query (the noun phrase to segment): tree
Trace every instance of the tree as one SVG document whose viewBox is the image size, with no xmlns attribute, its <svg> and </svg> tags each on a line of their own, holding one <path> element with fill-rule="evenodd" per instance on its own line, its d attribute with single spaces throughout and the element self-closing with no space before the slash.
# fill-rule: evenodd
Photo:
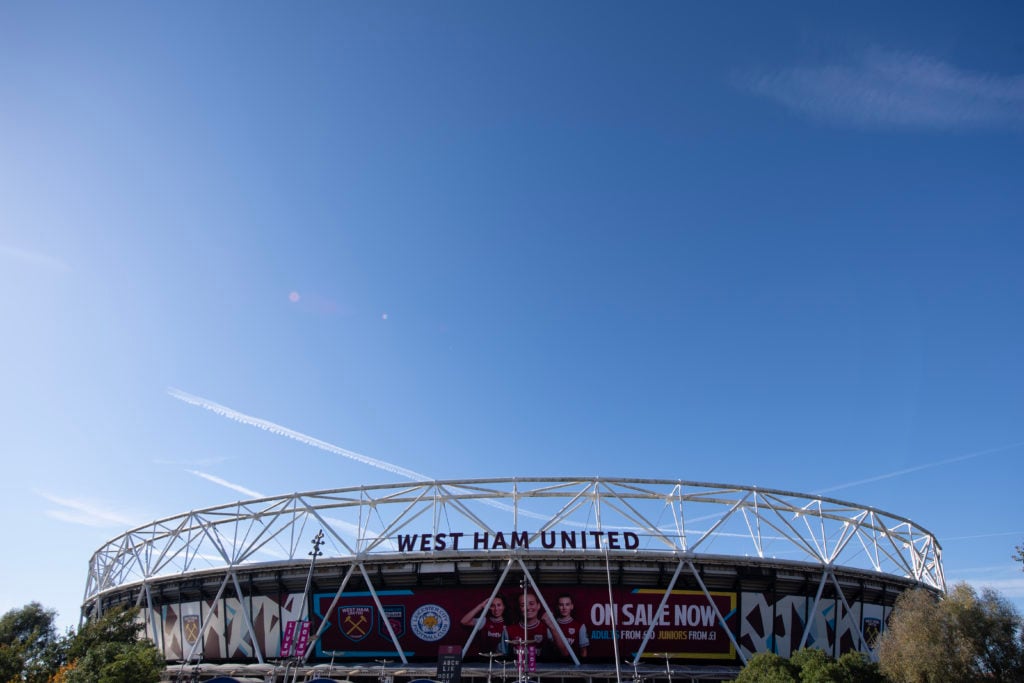
<svg viewBox="0 0 1024 683">
<path fill-rule="evenodd" d="M 867 656 L 859 652 L 847 652 L 838 660 L 833 660 L 822 650 L 815 648 L 804 648 L 793 653 L 788 661 L 776 655 L 768 653 L 759 653 L 753 657 L 741 673 L 737 681 L 781 683 L 791 681 L 798 683 L 885 683 L 886 679 L 881 673 L 877 664 L 870 661 Z"/>
<path fill-rule="evenodd" d="M 883 675 L 878 664 L 870 660 L 865 653 L 854 651 L 850 651 L 843 654 L 836 663 L 837 675 L 836 680 L 842 683 L 881 683 L 887 680 Z"/>
<path fill-rule="evenodd" d="M 12 610 L 0 617 L 0 683 L 157 683 L 164 667 L 164 659 L 152 642 L 141 637 L 142 624 L 137 620 L 138 609 L 114 609 L 87 623 L 76 633 L 58 634 L 55 625 L 56 612 L 33 601 L 22 608 Z"/>
<path fill-rule="evenodd" d="M 897 683 L 938 683 L 946 681 L 1024 681 L 1024 643 L 1021 638 L 1022 620 L 1014 608 L 994 591 L 985 588 L 980 596 L 966 583 L 957 584 L 943 599 L 921 589 L 904 592 L 897 600 L 888 628 L 881 636 L 879 650 L 880 665 L 883 673 Z"/>
<path fill-rule="evenodd" d="M 10 610 L 0 618 L 0 681 L 16 680 L 31 683 L 45 683 L 59 668 L 64 661 L 66 639 L 58 635 L 55 624 L 56 614 L 55 610 L 44 608 L 39 602 L 31 602 L 23 607 Z"/>
<path fill-rule="evenodd" d="M 816 648 L 804 648 L 793 653 L 789 661 L 797 668 L 799 675 L 798 680 L 802 683 L 831 683 L 835 680 L 834 675 L 834 662 L 823 650 Z"/>
<path fill-rule="evenodd" d="M 67 653 L 72 666 L 61 674 L 61 683 L 156 683 L 160 678 L 165 663 L 163 657 L 150 640 L 141 637 L 142 625 L 137 619 L 138 609 L 112 609 L 100 617 L 86 623 L 73 638 Z"/>
<path fill-rule="evenodd" d="M 790 661 L 771 652 L 760 652 L 751 657 L 736 679 L 736 683 L 799 683 L 798 670 Z"/>
<path fill-rule="evenodd" d="M 67 683 L 155 683 L 159 681 L 164 667 L 164 659 L 151 643 L 143 642 L 126 643 L 104 642 L 89 650 L 81 659 L 76 661 L 73 669 L 67 673 L 64 679 Z"/>
</svg>

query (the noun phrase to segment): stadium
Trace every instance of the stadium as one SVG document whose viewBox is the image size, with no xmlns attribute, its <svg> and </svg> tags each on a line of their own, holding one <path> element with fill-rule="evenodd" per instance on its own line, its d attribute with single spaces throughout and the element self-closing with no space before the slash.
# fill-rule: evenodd
<svg viewBox="0 0 1024 683">
<path fill-rule="evenodd" d="M 116 606 L 138 606 L 148 634 L 167 658 L 170 680 L 216 681 L 357 680 L 365 681 L 456 680 L 461 678 L 517 680 L 598 679 L 729 680 L 756 652 L 769 651 L 785 656 L 805 645 L 821 648 L 834 657 L 853 649 L 870 654 L 899 593 L 913 587 L 945 591 L 940 546 L 932 534 L 907 518 L 841 500 L 780 490 L 687 481 L 590 477 L 586 478 L 513 478 L 409 482 L 314 491 L 237 502 L 184 513 L 132 529 L 104 544 L 91 558 L 83 605 L 85 619 Z"/>
</svg>

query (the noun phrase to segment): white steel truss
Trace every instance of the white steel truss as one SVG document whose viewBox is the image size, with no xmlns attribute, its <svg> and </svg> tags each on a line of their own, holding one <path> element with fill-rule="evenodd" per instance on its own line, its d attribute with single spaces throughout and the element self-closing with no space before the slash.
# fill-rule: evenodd
<svg viewBox="0 0 1024 683">
<path fill-rule="evenodd" d="M 307 561 L 305 542 L 318 528 L 325 531 L 324 559 L 363 561 L 392 558 L 441 560 L 484 555 L 497 558 L 533 552 L 683 558 L 715 555 L 805 562 L 826 567 L 842 566 L 894 575 L 937 590 L 945 590 L 940 547 L 933 534 L 910 520 L 873 508 L 825 497 L 773 489 L 671 480 L 582 478 L 504 478 L 418 482 L 334 489 L 249 500 L 183 513 L 132 529 L 102 545 L 91 557 L 84 599 L 86 607 L 104 593 L 121 587 L 194 572 Z M 574 548 L 544 545 L 567 531 L 585 539 Z M 614 547 L 610 533 L 632 533 L 638 547 Z M 510 546 L 492 542 L 498 534 L 516 537 Z M 488 542 L 469 545 L 473 535 L 487 535 Z M 453 549 L 451 540 L 461 533 L 462 547 Z"/>
<path fill-rule="evenodd" d="M 726 619 L 715 604 L 696 564 L 702 561 L 805 565 L 820 573 L 815 608 L 827 583 L 834 586 L 847 614 L 852 612 L 835 570 L 877 573 L 902 585 L 912 584 L 945 591 L 940 546 L 932 534 L 908 519 L 841 500 L 780 490 L 674 480 L 583 478 L 504 478 L 417 482 L 333 489 L 250 500 L 184 513 L 132 529 L 106 543 L 91 557 L 82 613 L 101 611 L 104 597 L 135 592 L 137 604 L 154 614 L 152 586 L 210 572 L 222 576 L 215 601 L 231 586 L 241 600 L 240 571 L 307 566 L 306 539 L 322 529 L 321 562 L 348 566 L 334 600 L 335 605 L 352 575 L 359 573 L 383 613 L 367 565 L 489 559 L 505 563 L 494 593 L 515 566 L 543 600 L 525 560 L 591 559 L 605 564 L 611 601 L 611 563 L 656 561 L 676 566 L 658 610 L 683 574 L 692 576 L 723 626 Z M 654 630 L 653 622 L 634 657 L 638 662 Z M 251 616 L 242 602 L 245 627 L 254 635 Z M 731 630 L 725 630 L 741 659 L 746 659 Z M 304 662 L 327 622 L 302 654 Z M 397 652 L 402 652 L 391 626 L 387 626 Z M 870 649 L 857 629 L 858 648 Z M 800 644 L 809 637 L 811 622 L 807 622 Z M 254 636 L 255 658 L 264 661 Z"/>
</svg>

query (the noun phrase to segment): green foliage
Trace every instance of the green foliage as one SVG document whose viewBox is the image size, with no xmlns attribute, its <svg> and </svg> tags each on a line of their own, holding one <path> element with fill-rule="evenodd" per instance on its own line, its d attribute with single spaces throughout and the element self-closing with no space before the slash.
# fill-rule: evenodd
<svg viewBox="0 0 1024 683">
<path fill-rule="evenodd" d="M 160 679 L 164 664 L 163 658 L 152 644 L 146 640 L 132 643 L 114 642 L 102 643 L 89 650 L 83 658 L 77 661 L 75 667 L 65 677 L 66 683 L 157 683 Z"/>
<path fill-rule="evenodd" d="M 56 611 L 45 608 L 37 602 L 31 602 L 23 607 L 10 610 L 0 618 L 0 681 L 25 681 L 29 683 L 45 683 L 59 668 L 64 661 L 66 639 L 58 635 L 55 627 Z"/>
<path fill-rule="evenodd" d="M 1024 681 L 1024 642 L 1020 633 L 1024 623 L 1014 608 L 994 591 L 986 589 L 979 595 L 966 583 L 956 585 L 942 600 L 923 590 L 907 591 L 898 599 L 888 628 L 881 637 L 879 654 L 882 671 L 896 683 L 938 683 L 946 681 L 969 683 L 976 681 Z"/>
<path fill-rule="evenodd" d="M 68 656 L 76 664 L 65 676 L 66 683 L 156 683 L 160 678 L 164 665 L 164 659 L 151 641 L 141 638 L 142 624 L 137 620 L 138 609 L 114 609 L 87 623 L 74 638 L 68 650 Z"/>
<path fill-rule="evenodd" d="M 865 653 L 851 651 L 842 655 L 836 663 L 836 667 L 838 674 L 836 680 L 842 683 L 881 683 L 886 681 L 877 663 L 871 661 Z"/>
<path fill-rule="evenodd" d="M 804 648 L 792 654 L 790 661 L 797 669 L 799 674 L 798 679 L 801 683 L 829 683 L 835 680 L 832 674 L 834 664 L 830 657 L 822 650 L 815 648 Z"/>
<path fill-rule="evenodd" d="M 788 660 L 770 652 L 762 652 L 754 655 L 736 678 L 737 683 L 799 683 L 798 668 Z"/>
<path fill-rule="evenodd" d="M 877 664 L 871 662 L 864 654 L 857 652 L 847 652 L 837 661 L 831 659 L 824 651 L 814 648 L 806 648 L 793 653 L 789 661 L 772 653 L 759 653 L 752 657 L 737 679 L 738 682 L 761 683 L 886 683 L 886 679 L 881 673 Z"/>
<path fill-rule="evenodd" d="M 24 668 L 25 661 L 25 657 L 23 648 L 17 645 L 0 644 L 0 681 L 6 681 L 17 680 L 20 676 Z"/>
<path fill-rule="evenodd" d="M 56 612 L 33 602 L 20 609 L 12 610 L 0 617 L 0 683 L 47 683 L 55 680 L 64 683 L 157 683 L 164 667 L 164 659 L 151 642 L 140 637 L 141 625 L 137 619 L 137 610 L 113 610 L 86 624 L 80 631 L 58 636 L 55 626 Z"/>
<path fill-rule="evenodd" d="M 117 608 L 109 610 L 100 617 L 89 621 L 81 628 L 75 636 L 68 652 L 69 659 L 80 659 L 95 648 L 104 643 L 134 643 L 139 641 L 143 625 L 138 619 L 138 609 Z"/>
<path fill-rule="evenodd" d="M 0 617 L 0 643 L 8 645 L 18 644 L 24 647 L 29 651 L 38 651 L 44 648 L 46 644 L 56 638 L 55 618 L 57 613 L 53 610 L 44 608 L 39 602 L 32 602 L 19 609 L 12 609 Z"/>
</svg>

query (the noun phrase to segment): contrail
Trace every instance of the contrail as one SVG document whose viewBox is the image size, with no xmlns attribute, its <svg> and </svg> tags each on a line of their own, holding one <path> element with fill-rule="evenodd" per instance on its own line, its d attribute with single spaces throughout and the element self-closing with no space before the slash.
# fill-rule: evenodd
<svg viewBox="0 0 1024 683">
<path fill-rule="evenodd" d="M 975 452 L 899 470 L 892 472 L 823 489 L 819 489 L 817 493 L 827 493 L 856 486 L 889 479 L 927 469 L 953 463 L 971 459 L 1024 446 L 1024 441 Z"/>
<path fill-rule="evenodd" d="M 60 506 L 65 509 L 49 510 L 45 513 L 52 518 L 71 523 L 95 527 L 104 527 L 113 526 L 133 528 L 139 523 L 119 513 L 101 508 L 90 502 L 77 499 L 62 498 L 42 491 L 35 491 L 35 493 L 52 503 Z"/>
<path fill-rule="evenodd" d="M 1001 532 L 982 534 L 953 537 L 943 537 L 941 542 L 946 543 L 950 541 L 970 540 L 984 538 L 1002 537 L 1009 536 L 1018 537 L 1024 535 L 1024 531 L 1013 531 L 1011 532 Z"/>
<path fill-rule="evenodd" d="M 186 470 L 187 472 L 216 484 L 235 491 L 251 498 L 266 498 L 265 494 L 260 493 L 247 488 L 240 485 L 229 482 L 221 478 L 211 474 L 195 470 Z"/>
<path fill-rule="evenodd" d="M 259 428 L 277 435 L 286 437 L 307 445 L 354 460 L 415 481 L 432 481 L 433 478 L 403 467 L 345 449 L 269 421 L 254 417 L 197 396 L 192 395 L 172 387 L 167 389 L 167 393 L 172 397 L 189 404 L 203 408 L 221 416 L 252 426 Z"/>
<path fill-rule="evenodd" d="M 16 247 L 10 245 L 0 244 L 0 256 L 8 256 L 19 260 L 33 266 L 39 266 L 53 270 L 65 272 L 70 271 L 69 266 L 59 259 L 40 252 L 33 251 Z"/>
</svg>

